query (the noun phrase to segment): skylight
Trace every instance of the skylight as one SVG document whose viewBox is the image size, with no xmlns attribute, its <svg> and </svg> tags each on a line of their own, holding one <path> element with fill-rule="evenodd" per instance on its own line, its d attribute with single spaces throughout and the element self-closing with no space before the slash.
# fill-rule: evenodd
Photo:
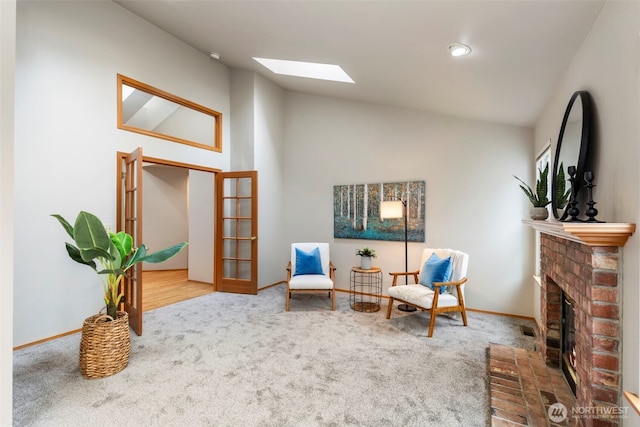
<svg viewBox="0 0 640 427">
<path fill-rule="evenodd" d="M 260 63 L 271 71 L 277 74 L 317 79 L 342 82 L 351 83 L 355 83 L 339 65 L 316 63 L 260 58 L 254 57 L 253 59 Z"/>
</svg>

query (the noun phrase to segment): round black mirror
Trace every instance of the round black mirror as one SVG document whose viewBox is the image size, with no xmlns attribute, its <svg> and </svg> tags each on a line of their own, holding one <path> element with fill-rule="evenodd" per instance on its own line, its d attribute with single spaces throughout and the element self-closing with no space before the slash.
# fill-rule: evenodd
<svg viewBox="0 0 640 427">
<path fill-rule="evenodd" d="M 571 200 L 576 200 L 581 189 L 584 178 L 585 166 L 590 140 L 591 116 L 591 103 L 589 93 L 585 91 L 577 91 L 572 96 L 567 106 L 562 122 L 555 153 L 552 178 L 552 210 L 554 217 L 563 221 L 567 219 L 568 214 L 566 208 Z"/>
</svg>

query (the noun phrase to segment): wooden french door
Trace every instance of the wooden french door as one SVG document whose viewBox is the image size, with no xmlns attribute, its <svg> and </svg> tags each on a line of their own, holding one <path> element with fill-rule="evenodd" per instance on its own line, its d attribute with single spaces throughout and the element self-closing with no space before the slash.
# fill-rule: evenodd
<svg viewBox="0 0 640 427">
<path fill-rule="evenodd" d="M 142 242 L 143 221 L 142 217 L 143 195 L 142 187 L 143 167 L 147 164 L 155 164 L 197 171 L 201 171 L 215 174 L 220 173 L 219 169 L 210 168 L 202 166 L 177 162 L 169 160 L 143 156 L 141 148 L 131 153 L 117 152 L 117 190 L 116 201 L 117 230 L 124 230 L 134 237 L 136 246 L 140 246 Z M 132 271 L 132 279 L 128 282 L 123 284 L 122 289 L 125 301 L 120 308 L 126 310 L 129 314 L 130 325 L 138 335 L 142 335 L 142 316 L 144 300 L 142 286 L 142 273 L 144 264 L 137 264 Z M 214 246 L 214 235 L 211 234 L 211 245 Z M 211 267 L 213 272 L 214 261 L 212 258 Z M 212 190 L 211 198 L 215 197 Z M 211 217 L 212 222 L 216 218 Z"/>
<path fill-rule="evenodd" d="M 257 223 L 257 171 L 245 172 L 219 172 L 216 177 L 216 228 L 215 251 L 216 266 L 215 271 L 216 291 L 249 294 L 257 294 L 257 238 L 258 234 Z"/>
<path fill-rule="evenodd" d="M 122 229 L 122 220 L 124 224 L 124 231 L 132 236 L 135 247 L 140 247 L 142 243 L 142 167 L 142 149 L 138 148 L 124 157 L 121 166 L 120 177 L 122 181 L 119 185 L 124 194 L 124 200 L 118 200 L 120 204 L 118 211 L 118 230 Z M 124 310 L 128 313 L 130 326 L 138 336 L 142 335 L 142 267 L 140 263 L 131 267 L 121 286 L 124 294 Z"/>
<path fill-rule="evenodd" d="M 139 148 L 131 153 L 118 153 L 117 172 L 117 230 L 123 230 L 132 235 L 136 247 L 142 246 L 142 202 L 143 198 L 142 175 L 143 161 L 211 172 L 216 174 L 215 206 L 216 214 L 216 229 L 214 247 L 215 285 L 217 291 L 250 294 L 257 294 L 257 172 L 221 172 L 216 169 L 184 164 L 160 159 L 143 157 L 142 149 Z M 137 264 L 129 270 L 129 278 L 121 285 L 124 296 L 123 308 L 129 315 L 130 326 L 138 335 L 142 335 L 142 264 Z"/>
</svg>

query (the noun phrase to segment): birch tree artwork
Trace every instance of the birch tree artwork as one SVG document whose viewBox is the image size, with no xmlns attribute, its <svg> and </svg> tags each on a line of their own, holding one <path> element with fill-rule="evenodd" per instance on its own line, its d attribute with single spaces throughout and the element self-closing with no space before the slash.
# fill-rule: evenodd
<svg viewBox="0 0 640 427">
<path fill-rule="evenodd" d="M 334 238 L 404 241 L 404 218 L 381 220 L 380 215 L 380 201 L 399 200 L 406 202 L 406 206 L 408 225 L 408 241 L 425 242 L 425 181 L 410 181 L 408 182 L 341 185 L 334 186 L 333 196 L 334 214 Z"/>
</svg>

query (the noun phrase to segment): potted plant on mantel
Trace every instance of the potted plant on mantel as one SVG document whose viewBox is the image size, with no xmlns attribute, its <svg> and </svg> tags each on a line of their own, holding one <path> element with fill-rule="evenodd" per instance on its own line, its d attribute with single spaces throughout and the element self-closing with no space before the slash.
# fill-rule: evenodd
<svg viewBox="0 0 640 427">
<path fill-rule="evenodd" d="M 361 269 L 366 270 L 370 270 L 372 267 L 372 258 L 375 258 L 376 256 L 375 250 L 371 249 L 367 247 L 363 247 L 365 248 L 356 250 L 356 255 L 361 257 Z"/>
<path fill-rule="evenodd" d="M 531 218 L 535 220 L 544 220 L 548 218 L 548 210 L 546 206 L 551 203 L 547 196 L 548 190 L 547 183 L 549 168 L 549 164 L 547 163 L 544 170 L 538 169 L 539 177 L 536 182 L 536 190 L 535 192 L 525 183 L 521 179 L 514 175 L 515 178 L 523 184 L 519 186 L 533 205 L 530 211 Z"/>
<path fill-rule="evenodd" d="M 128 314 L 117 309 L 123 297 L 120 287 L 122 281 L 131 267 L 141 262 L 158 263 L 168 260 L 180 252 L 188 243 L 183 242 L 149 254 L 145 245 L 134 248 L 132 236 L 124 232 L 115 233 L 108 231 L 96 216 L 82 210 L 77 216 L 73 226 L 59 214 L 53 214 L 76 244 L 66 243 L 66 249 L 71 259 L 81 264 L 88 265 L 100 276 L 103 285 L 106 314 L 99 313 L 86 319 L 83 325 L 80 349 L 80 366 L 82 375 L 87 378 L 101 378 L 120 372 L 128 363 L 130 352 L 130 340 Z"/>
</svg>

